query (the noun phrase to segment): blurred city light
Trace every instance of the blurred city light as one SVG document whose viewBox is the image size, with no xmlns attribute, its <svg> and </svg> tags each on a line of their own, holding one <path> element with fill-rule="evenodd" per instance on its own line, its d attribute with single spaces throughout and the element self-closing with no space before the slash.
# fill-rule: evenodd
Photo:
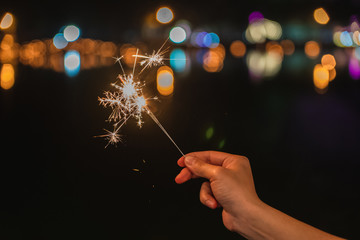
<svg viewBox="0 0 360 240">
<path fill-rule="evenodd" d="M 210 48 L 214 48 L 218 46 L 220 42 L 220 40 L 219 36 L 215 33 L 208 33 L 204 36 L 203 41 L 203 45 L 206 47 Z"/>
<path fill-rule="evenodd" d="M 256 21 L 264 19 L 264 17 L 262 13 L 258 11 L 255 11 L 251 13 L 248 18 L 250 24 L 251 23 L 252 23 Z"/>
<path fill-rule="evenodd" d="M 176 27 L 172 28 L 169 34 L 170 40 L 175 43 L 181 43 L 185 41 L 186 39 L 186 32 L 183 28 L 178 26 L 179 27 Z"/>
<path fill-rule="evenodd" d="M 69 42 L 71 42 L 75 41 L 79 38 L 80 34 L 80 29 L 77 27 L 73 25 L 68 25 L 70 26 L 66 26 L 63 32 L 63 35 L 65 39 Z"/>
<path fill-rule="evenodd" d="M 246 52 L 246 46 L 243 42 L 239 40 L 236 40 L 232 42 L 230 46 L 230 53 L 235 57 L 239 58 L 244 56 Z"/>
<path fill-rule="evenodd" d="M 199 47 L 207 47 L 204 44 L 204 39 L 207 34 L 207 32 L 196 32 L 198 33 L 194 34 L 195 38 L 195 44 L 192 44 Z"/>
<path fill-rule="evenodd" d="M 157 89 L 160 94 L 164 96 L 167 96 L 172 94 L 174 90 L 174 77 L 173 72 L 171 68 L 167 66 L 163 66 L 159 68 L 157 72 Z"/>
<path fill-rule="evenodd" d="M 58 33 L 54 36 L 53 41 L 54 46 L 58 49 L 62 49 L 65 48 L 68 44 L 68 42 L 64 37 L 63 33 Z"/>
<path fill-rule="evenodd" d="M 281 38 L 282 34 L 282 30 L 281 26 L 278 22 L 266 19 L 264 21 L 264 26 L 266 31 L 266 35 L 267 39 L 272 40 L 277 40 Z"/>
<path fill-rule="evenodd" d="M 262 19 L 250 22 L 245 32 L 245 36 L 246 40 L 250 43 L 263 43 L 267 40 L 265 39 L 273 40 L 277 40 L 281 38 L 282 34 L 282 29 L 281 25 L 277 22 L 267 19 L 263 18 L 265 19 Z"/>
<path fill-rule="evenodd" d="M 203 68 L 208 72 L 219 72 L 221 71 L 223 67 L 223 63 L 225 58 L 225 49 L 223 45 L 219 43 L 218 47 L 209 49 L 203 56 Z"/>
<path fill-rule="evenodd" d="M 325 68 L 330 71 L 330 70 L 334 69 L 336 65 L 336 61 L 333 55 L 329 54 L 326 54 L 322 57 L 321 62 L 322 66 Z"/>
<path fill-rule="evenodd" d="M 323 8 L 319 8 L 315 10 L 313 16 L 314 14 L 314 18 L 317 23 L 322 24 L 326 24 L 328 23 L 330 19 L 328 15 L 324 9 Z"/>
<path fill-rule="evenodd" d="M 265 77 L 271 77 L 275 75 L 280 71 L 282 63 L 282 58 L 278 53 L 272 52 L 267 52 L 263 53 L 259 51 L 255 50 L 248 52 L 246 59 L 247 64 L 250 71 L 252 75 L 258 78 Z"/>
<path fill-rule="evenodd" d="M 291 55 L 293 54 L 295 50 L 295 46 L 293 42 L 294 41 L 288 40 L 282 40 L 280 43 L 283 49 L 285 55 Z"/>
<path fill-rule="evenodd" d="M 329 82 L 329 71 L 320 64 L 316 64 L 313 71 L 313 80 L 315 87 L 321 90 L 325 89 L 328 86 Z"/>
<path fill-rule="evenodd" d="M 13 15 L 12 14 L 7 12 L 3 17 L 0 23 L 0 29 L 4 30 L 10 28 L 12 25 L 14 21 Z"/>
<path fill-rule="evenodd" d="M 310 41 L 306 42 L 304 49 L 306 55 L 310 58 L 316 58 L 320 53 L 320 48 L 319 44 L 315 41 Z"/>
<path fill-rule="evenodd" d="M 354 57 L 351 57 L 350 61 L 349 62 L 349 67 L 348 65 L 350 77 L 355 80 L 359 80 L 360 78 L 360 65 L 359 60 Z"/>
<path fill-rule="evenodd" d="M 176 72 L 182 72 L 185 70 L 186 66 L 186 61 L 187 61 L 185 52 L 181 49 L 177 48 L 175 49 L 173 49 L 170 54 L 170 65 L 174 70 Z"/>
<path fill-rule="evenodd" d="M 340 40 L 341 44 L 347 47 L 351 47 L 353 44 L 351 36 L 349 32 L 347 31 L 343 31 L 340 35 Z"/>
<path fill-rule="evenodd" d="M 3 89 L 7 90 L 13 87 L 15 80 L 15 72 L 12 64 L 3 64 L 0 75 L 0 85 Z"/>
<path fill-rule="evenodd" d="M 173 13 L 171 9 L 167 7 L 162 7 L 157 10 L 156 17 L 157 21 L 163 24 L 166 24 L 172 21 L 174 17 Z"/>
<path fill-rule="evenodd" d="M 353 36 L 353 41 L 356 45 L 360 46 L 360 35 L 359 31 L 355 30 L 357 31 L 354 31 Z"/>
<path fill-rule="evenodd" d="M 77 51 L 73 50 L 66 52 L 65 56 L 64 57 L 64 66 L 66 74 L 71 77 L 75 76 L 79 73 L 80 69 L 80 55 Z"/>
</svg>

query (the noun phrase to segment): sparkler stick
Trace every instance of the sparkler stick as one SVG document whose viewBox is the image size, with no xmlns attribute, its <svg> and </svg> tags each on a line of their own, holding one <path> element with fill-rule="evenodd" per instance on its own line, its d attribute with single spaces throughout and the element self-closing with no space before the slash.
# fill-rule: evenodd
<svg viewBox="0 0 360 240">
<path fill-rule="evenodd" d="M 182 155 L 183 156 L 185 156 L 181 149 L 178 146 L 172 138 L 165 129 L 156 117 L 150 110 L 146 105 L 145 108 L 147 113 L 159 127 L 165 134 L 167 136 L 177 149 Z"/>
</svg>

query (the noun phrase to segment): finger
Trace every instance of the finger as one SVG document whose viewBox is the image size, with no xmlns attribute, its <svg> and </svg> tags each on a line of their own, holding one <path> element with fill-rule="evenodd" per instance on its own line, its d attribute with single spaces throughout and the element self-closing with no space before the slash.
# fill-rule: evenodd
<svg viewBox="0 0 360 240">
<path fill-rule="evenodd" d="M 175 182 L 179 184 L 181 184 L 189 180 L 193 177 L 193 175 L 188 168 L 183 168 L 180 172 L 175 178 Z"/>
<path fill-rule="evenodd" d="M 181 167 L 185 167 L 185 165 L 184 161 L 185 157 L 183 155 L 177 162 L 177 164 Z"/>
<path fill-rule="evenodd" d="M 185 155 L 188 156 L 193 156 L 203 160 L 204 161 L 208 163 L 221 166 L 225 160 L 234 156 L 235 155 L 227 153 L 215 151 L 201 151 L 197 152 L 193 152 Z M 180 159 L 183 161 L 184 161 L 184 159 Z"/>
<path fill-rule="evenodd" d="M 222 169 L 222 167 L 214 165 L 207 163 L 200 159 L 196 157 L 190 156 L 186 156 L 185 159 L 185 164 L 186 166 L 194 176 L 203 177 L 209 179 L 213 179 L 218 174 L 219 174 Z"/>
<path fill-rule="evenodd" d="M 213 195 L 210 185 L 211 184 L 207 181 L 203 183 L 200 189 L 200 195 L 199 193 L 200 201 L 201 203 L 208 207 L 212 209 L 215 209 L 218 205 L 217 201 L 216 200 Z"/>
</svg>

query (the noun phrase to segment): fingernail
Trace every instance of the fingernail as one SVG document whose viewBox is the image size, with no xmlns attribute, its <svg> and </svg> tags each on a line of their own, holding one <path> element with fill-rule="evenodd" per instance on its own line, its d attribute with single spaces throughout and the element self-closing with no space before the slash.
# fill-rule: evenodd
<svg viewBox="0 0 360 240">
<path fill-rule="evenodd" d="M 185 160 L 186 165 L 192 165 L 194 163 L 195 159 L 195 158 L 191 156 L 187 156 L 186 155 Z"/>
</svg>

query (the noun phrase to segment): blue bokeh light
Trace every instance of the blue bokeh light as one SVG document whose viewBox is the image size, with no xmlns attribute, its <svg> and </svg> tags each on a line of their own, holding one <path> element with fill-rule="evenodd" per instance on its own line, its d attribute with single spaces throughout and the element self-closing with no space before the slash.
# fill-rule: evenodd
<svg viewBox="0 0 360 240">
<path fill-rule="evenodd" d="M 220 40 L 219 36 L 215 33 L 208 33 L 204 36 L 203 41 L 203 45 L 206 47 L 210 48 L 214 48 L 218 46 L 220 42 Z"/>
<path fill-rule="evenodd" d="M 186 66 L 186 55 L 184 51 L 184 50 L 178 48 L 173 50 L 172 50 L 170 54 L 170 65 L 176 73 L 177 72 L 182 72 L 185 70 Z"/>
<path fill-rule="evenodd" d="M 65 72 L 69 77 L 73 77 L 77 75 L 79 73 L 80 69 L 80 56 L 79 52 L 75 51 L 76 50 L 67 51 L 64 57 L 64 64 Z"/>
<path fill-rule="evenodd" d="M 53 38 L 53 42 L 54 46 L 58 49 L 62 49 L 66 47 L 68 43 L 68 42 L 64 37 L 63 33 L 57 33 Z"/>
</svg>

